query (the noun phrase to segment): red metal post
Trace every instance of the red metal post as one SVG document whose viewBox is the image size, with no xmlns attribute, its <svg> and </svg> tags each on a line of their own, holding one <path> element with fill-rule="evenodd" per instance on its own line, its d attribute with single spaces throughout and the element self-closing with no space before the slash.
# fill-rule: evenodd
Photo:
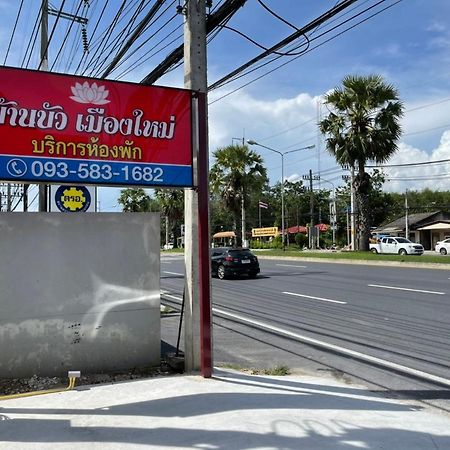
<svg viewBox="0 0 450 450">
<path fill-rule="evenodd" d="M 208 378 L 212 377 L 212 331 L 211 308 L 211 289 L 209 235 L 209 170 L 207 132 L 207 106 L 205 93 L 198 93 L 198 121 L 199 143 L 198 166 L 198 227 L 199 249 L 200 316 L 201 362 L 201 373 L 203 377 Z"/>
</svg>

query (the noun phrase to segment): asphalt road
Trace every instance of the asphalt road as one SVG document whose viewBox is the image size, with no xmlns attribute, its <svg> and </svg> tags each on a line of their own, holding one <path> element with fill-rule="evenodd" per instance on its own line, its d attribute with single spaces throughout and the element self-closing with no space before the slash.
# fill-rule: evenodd
<svg viewBox="0 0 450 450">
<path fill-rule="evenodd" d="M 293 261 L 260 259 L 261 273 L 255 281 L 247 278 L 223 280 L 213 279 L 212 294 L 215 322 L 215 361 L 256 366 L 272 366 L 276 363 L 307 370 L 328 370 L 335 374 L 355 376 L 371 384 L 400 392 L 416 391 L 415 396 L 430 398 L 432 390 L 436 398 L 449 398 L 450 380 L 450 271 L 445 270 L 322 263 L 307 261 Z M 161 288 L 173 299 L 181 296 L 184 278 L 182 257 L 170 256 L 161 259 Z"/>
</svg>

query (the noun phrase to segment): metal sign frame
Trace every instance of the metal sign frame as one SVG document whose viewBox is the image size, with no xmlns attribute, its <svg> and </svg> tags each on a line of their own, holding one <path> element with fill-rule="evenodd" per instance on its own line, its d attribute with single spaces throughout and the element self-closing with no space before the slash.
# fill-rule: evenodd
<svg viewBox="0 0 450 450">
<path fill-rule="evenodd" d="M 193 92 L 189 90 L 137 84 L 0 66 L 0 180 L 17 182 L 99 185 L 103 186 L 180 187 L 193 187 L 192 104 Z"/>
</svg>

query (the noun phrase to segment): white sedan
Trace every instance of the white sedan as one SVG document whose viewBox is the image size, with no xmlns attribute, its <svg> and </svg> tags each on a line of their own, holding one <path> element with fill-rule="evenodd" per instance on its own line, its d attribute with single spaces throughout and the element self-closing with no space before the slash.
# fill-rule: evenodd
<svg viewBox="0 0 450 450">
<path fill-rule="evenodd" d="M 450 238 L 448 238 L 442 241 L 438 241 L 435 246 L 435 251 L 440 254 L 445 255 L 448 253 L 450 253 Z"/>
</svg>

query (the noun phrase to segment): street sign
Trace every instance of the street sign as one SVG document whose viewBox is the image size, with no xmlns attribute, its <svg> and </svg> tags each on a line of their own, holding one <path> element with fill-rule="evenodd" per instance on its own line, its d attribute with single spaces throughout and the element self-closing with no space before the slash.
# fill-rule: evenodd
<svg viewBox="0 0 450 450">
<path fill-rule="evenodd" d="M 163 186 L 186 187 L 192 186 L 191 102 L 192 93 L 188 90 L 167 88 L 65 75 L 5 67 L 0 67 L 0 179 L 18 182 L 32 182 L 126 186 Z"/>
<path fill-rule="evenodd" d="M 253 228 L 252 231 L 252 237 L 265 237 L 272 236 L 274 237 L 278 235 L 278 227 L 267 227 L 265 228 Z"/>
<path fill-rule="evenodd" d="M 50 211 L 55 212 L 96 212 L 96 188 L 93 186 L 67 185 L 52 185 L 50 188 Z"/>
</svg>

